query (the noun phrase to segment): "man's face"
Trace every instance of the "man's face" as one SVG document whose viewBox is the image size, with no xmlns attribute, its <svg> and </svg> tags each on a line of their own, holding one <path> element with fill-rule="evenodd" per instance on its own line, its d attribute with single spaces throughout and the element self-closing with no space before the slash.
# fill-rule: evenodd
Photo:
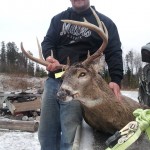
<svg viewBox="0 0 150 150">
<path fill-rule="evenodd" d="M 77 12 L 81 12 L 89 8 L 90 4 L 90 1 L 89 3 L 90 0 L 70 0 L 72 4 L 72 6 Z"/>
</svg>

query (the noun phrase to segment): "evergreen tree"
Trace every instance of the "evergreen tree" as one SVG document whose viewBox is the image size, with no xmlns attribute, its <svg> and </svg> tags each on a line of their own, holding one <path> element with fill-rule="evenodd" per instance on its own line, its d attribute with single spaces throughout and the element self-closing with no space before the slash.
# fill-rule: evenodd
<svg viewBox="0 0 150 150">
<path fill-rule="evenodd" d="M 36 77 L 40 77 L 40 69 L 39 64 L 36 63 L 35 75 Z"/>
<path fill-rule="evenodd" d="M 47 76 L 47 73 L 41 66 L 40 71 L 40 77 L 44 77 Z"/>
<path fill-rule="evenodd" d="M 16 64 L 17 60 L 17 56 L 18 50 L 14 42 L 11 43 L 10 41 L 9 44 L 8 42 L 6 46 L 7 48 L 7 61 L 8 71 L 9 73 L 14 72 L 15 72 L 17 67 Z"/>
<path fill-rule="evenodd" d="M 30 76 L 34 76 L 34 63 L 30 60 L 29 59 L 28 66 L 28 75 Z"/>
<path fill-rule="evenodd" d="M 35 75 L 37 77 L 43 77 L 47 76 L 47 73 L 42 67 L 40 68 L 39 64 L 36 64 Z"/>
<path fill-rule="evenodd" d="M 24 53 L 18 53 L 17 56 L 17 60 L 16 61 L 18 69 L 18 72 L 22 74 L 27 74 L 28 70 L 27 72 L 27 58 L 22 54 Z"/>
<path fill-rule="evenodd" d="M 0 59 L 0 72 L 6 72 L 6 68 L 7 70 L 6 65 L 6 49 L 4 41 L 1 42 L 1 46 Z"/>
</svg>

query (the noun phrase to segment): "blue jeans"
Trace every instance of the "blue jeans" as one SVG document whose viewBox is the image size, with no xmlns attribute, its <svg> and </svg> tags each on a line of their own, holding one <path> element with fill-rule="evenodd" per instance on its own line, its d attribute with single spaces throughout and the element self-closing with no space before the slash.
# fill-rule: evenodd
<svg viewBox="0 0 150 150">
<path fill-rule="evenodd" d="M 82 123 L 82 113 L 80 103 L 77 101 L 63 102 L 59 100 L 58 100 L 56 95 L 61 83 L 60 79 L 58 79 L 48 78 L 45 83 L 44 91 L 42 99 L 41 114 L 39 129 L 38 134 L 39 141 L 41 145 L 41 150 L 71 150 L 72 148 L 73 143 L 77 126 Z"/>
</svg>

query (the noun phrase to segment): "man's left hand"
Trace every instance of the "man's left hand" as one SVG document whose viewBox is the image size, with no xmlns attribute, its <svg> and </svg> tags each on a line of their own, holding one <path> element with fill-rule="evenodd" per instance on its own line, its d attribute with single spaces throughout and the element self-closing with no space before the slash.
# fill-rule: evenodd
<svg viewBox="0 0 150 150">
<path fill-rule="evenodd" d="M 109 86 L 112 90 L 117 98 L 118 102 L 121 102 L 121 95 L 120 88 L 118 84 L 114 82 L 110 82 L 109 85 Z"/>
</svg>

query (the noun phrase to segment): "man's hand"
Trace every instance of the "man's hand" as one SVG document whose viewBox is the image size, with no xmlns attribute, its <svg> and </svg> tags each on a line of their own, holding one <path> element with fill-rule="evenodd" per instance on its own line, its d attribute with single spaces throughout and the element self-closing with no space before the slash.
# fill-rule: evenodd
<svg viewBox="0 0 150 150">
<path fill-rule="evenodd" d="M 109 86 L 112 90 L 117 98 L 118 102 L 121 102 L 121 97 L 120 88 L 118 84 L 114 82 L 110 82 L 109 85 Z"/>
<path fill-rule="evenodd" d="M 46 62 L 47 61 L 50 63 L 46 68 L 47 71 L 54 71 L 58 69 L 58 68 L 56 67 L 60 65 L 59 61 L 50 56 L 46 58 Z"/>
</svg>

